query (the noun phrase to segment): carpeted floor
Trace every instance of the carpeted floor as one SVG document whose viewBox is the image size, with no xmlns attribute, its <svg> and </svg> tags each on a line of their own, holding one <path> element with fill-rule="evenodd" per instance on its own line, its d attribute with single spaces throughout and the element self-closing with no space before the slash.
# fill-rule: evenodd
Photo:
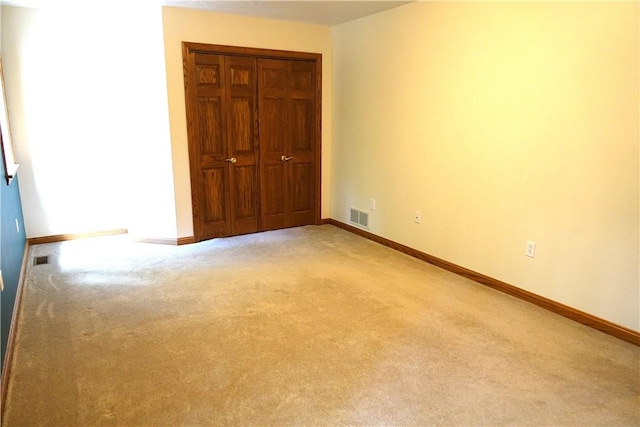
<svg viewBox="0 0 640 427">
<path fill-rule="evenodd" d="M 121 425 L 132 426 L 207 425 L 542 425 L 585 426 L 640 425 L 640 348 L 331 226 L 312 226 L 209 241 L 180 247 L 133 243 L 124 235 L 33 246 L 29 257 L 49 255 L 49 264 L 28 267 L 9 388 L 2 424 L 8 426 L 45 425 Z"/>
</svg>

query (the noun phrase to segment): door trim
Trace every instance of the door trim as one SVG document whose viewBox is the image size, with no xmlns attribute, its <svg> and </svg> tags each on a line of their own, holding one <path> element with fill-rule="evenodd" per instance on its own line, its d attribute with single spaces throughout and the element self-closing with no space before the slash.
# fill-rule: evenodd
<svg viewBox="0 0 640 427">
<path fill-rule="evenodd" d="M 188 69 L 189 63 L 188 58 L 190 54 L 203 53 L 236 56 L 248 56 L 258 58 L 310 61 L 315 62 L 316 76 L 316 95 L 315 116 L 316 122 L 315 161 L 315 202 L 314 223 L 318 226 L 321 222 L 321 214 L 322 160 L 321 156 L 322 126 L 322 54 L 303 52 L 244 47 L 188 42 L 182 41 L 183 70 L 185 98 L 188 92 Z M 196 212 L 192 193 L 192 221 L 195 241 L 200 241 L 201 237 L 196 229 L 195 218 Z M 192 171 L 190 166 L 190 176 L 192 192 L 193 194 L 193 182 Z M 188 142 L 190 156 L 192 150 Z M 186 103 L 190 102 L 186 99 Z"/>
</svg>

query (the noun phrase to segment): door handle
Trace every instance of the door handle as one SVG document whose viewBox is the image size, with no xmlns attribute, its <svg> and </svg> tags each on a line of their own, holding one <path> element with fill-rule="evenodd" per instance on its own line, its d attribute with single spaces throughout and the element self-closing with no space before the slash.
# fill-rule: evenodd
<svg viewBox="0 0 640 427">
<path fill-rule="evenodd" d="M 293 159 L 293 157 L 288 157 L 284 155 L 281 156 L 281 161 L 288 161 Z"/>
<path fill-rule="evenodd" d="M 234 157 L 232 157 L 227 159 L 224 161 L 234 164 L 237 162 L 237 159 Z"/>
</svg>

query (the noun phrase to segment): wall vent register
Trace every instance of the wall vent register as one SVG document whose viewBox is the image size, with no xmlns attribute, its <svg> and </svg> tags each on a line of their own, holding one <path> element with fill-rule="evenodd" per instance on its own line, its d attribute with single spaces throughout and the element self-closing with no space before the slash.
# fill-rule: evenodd
<svg viewBox="0 0 640 427">
<path fill-rule="evenodd" d="M 369 214 L 354 208 L 350 208 L 350 221 L 351 223 L 367 229 L 369 228 Z"/>
<path fill-rule="evenodd" d="M 35 266 L 47 264 L 49 263 L 49 257 L 47 256 L 36 256 L 38 257 L 34 257 L 33 264 Z"/>
</svg>

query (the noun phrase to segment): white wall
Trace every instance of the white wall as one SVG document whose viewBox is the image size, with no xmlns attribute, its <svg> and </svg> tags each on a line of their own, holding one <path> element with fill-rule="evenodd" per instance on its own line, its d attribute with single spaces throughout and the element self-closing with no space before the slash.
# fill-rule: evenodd
<svg viewBox="0 0 640 427">
<path fill-rule="evenodd" d="M 237 46 L 318 53 L 323 55 L 322 77 L 323 81 L 322 98 L 322 217 L 328 217 L 330 212 L 330 166 L 332 145 L 331 126 L 332 48 L 330 27 L 230 15 L 187 9 L 164 7 L 163 12 L 167 78 L 176 197 L 178 229 L 178 236 L 185 237 L 193 235 L 188 153 L 181 41 Z"/>
<path fill-rule="evenodd" d="M 52 2 L 35 9 L 2 6 L 2 50 L 16 156 L 20 164 L 20 185 L 28 237 L 128 228 L 132 233 L 146 237 L 175 237 L 176 233 L 163 49 L 160 7 L 142 4 L 133 6 L 84 3 L 85 5 Z"/>
<path fill-rule="evenodd" d="M 377 199 L 377 209 L 370 214 L 371 232 L 632 329 L 640 331 L 639 238 L 639 89 L 639 3 L 418 2 L 333 28 L 334 62 L 334 139 L 331 175 L 332 217 L 347 223 L 349 206 L 368 209 L 370 197 Z M 526 240 L 538 242 L 535 259 L 523 256 Z M 413 223 L 414 210 L 422 211 L 422 224 Z"/>
<path fill-rule="evenodd" d="M 160 8 L 151 2 L 132 4 L 117 2 L 110 6 L 72 2 L 58 2 L 35 9 L 2 6 L 2 44 L 17 159 L 21 164 L 21 190 L 28 237 L 99 231 L 125 227 L 136 237 L 165 239 L 192 236 L 191 206 L 182 73 L 181 41 L 187 41 L 323 53 L 323 142 L 322 213 L 326 218 L 330 211 L 329 167 L 331 147 L 331 30 L 326 27 L 171 8 L 165 8 L 164 17 Z"/>
</svg>

